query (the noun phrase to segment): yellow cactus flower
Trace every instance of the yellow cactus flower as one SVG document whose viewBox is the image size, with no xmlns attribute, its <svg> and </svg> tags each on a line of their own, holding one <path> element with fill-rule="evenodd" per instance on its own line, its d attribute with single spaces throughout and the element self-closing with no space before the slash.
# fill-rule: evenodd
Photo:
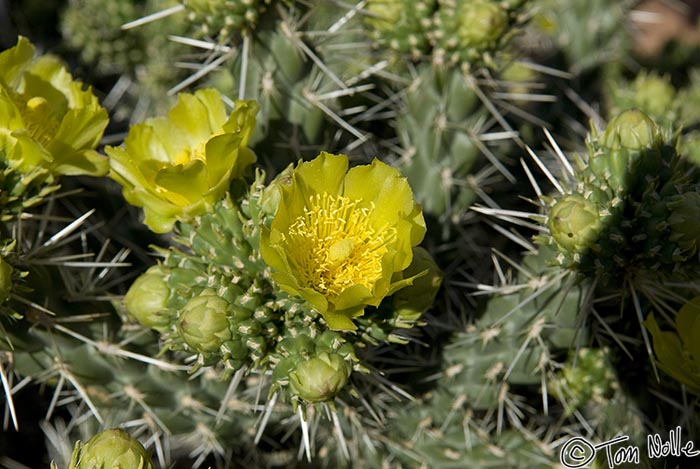
<svg viewBox="0 0 700 469">
<path fill-rule="evenodd" d="M 645 325 L 652 335 L 654 350 L 659 367 L 679 382 L 685 385 L 689 392 L 700 395 L 700 350 L 698 338 L 700 338 L 700 295 L 687 302 L 679 311 L 675 320 L 677 332 L 662 331 L 652 313 L 646 318 Z"/>
<path fill-rule="evenodd" d="M 187 221 L 213 208 L 214 204 L 223 198 L 230 185 L 231 180 L 242 176 L 244 169 L 256 160 L 254 153 L 246 147 L 255 125 L 255 116 L 259 108 L 255 101 L 236 101 L 234 109 L 228 118 L 220 93 L 212 88 L 189 94 L 179 94 L 177 103 L 170 111 L 167 117 L 153 118 L 131 127 L 123 147 L 107 147 L 106 151 L 110 158 L 111 177 L 123 186 L 123 195 L 130 204 L 144 208 L 146 225 L 155 232 L 164 233 L 171 230 L 176 220 Z"/>
<path fill-rule="evenodd" d="M 108 169 L 108 159 L 95 151 L 108 122 L 107 112 L 100 105 L 90 88 L 84 89 L 82 82 L 74 81 L 59 59 L 48 55 L 34 58 L 35 48 L 25 37 L 19 37 L 17 45 L 0 53 L 0 158 L 10 167 L 24 173 L 30 173 L 39 168 L 45 169 L 48 178 L 54 175 L 104 175 Z"/>
<path fill-rule="evenodd" d="M 300 163 L 293 173 L 291 183 L 281 187 L 280 203 L 269 229 L 264 229 L 261 238 L 261 254 L 268 265 L 274 270 L 273 278 L 284 290 L 304 298 L 323 316 L 331 330 L 356 330 L 352 318 L 362 315 L 366 306 L 377 306 L 383 298 L 413 281 L 414 277 L 403 279 L 397 275 L 411 264 L 414 246 L 420 244 L 426 230 L 421 208 L 415 201 L 408 183 L 398 170 L 375 159 L 370 165 L 358 166 L 348 170 L 348 156 L 332 155 L 324 152 L 312 161 Z"/>
</svg>

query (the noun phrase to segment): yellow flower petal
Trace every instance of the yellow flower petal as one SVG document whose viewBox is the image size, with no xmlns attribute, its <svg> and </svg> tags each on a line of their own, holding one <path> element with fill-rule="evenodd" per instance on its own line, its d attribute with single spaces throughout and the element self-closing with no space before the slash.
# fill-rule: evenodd
<svg viewBox="0 0 700 469">
<path fill-rule="evenodd" d="M 35 48 L 26 37 L 20 36 L 15 46 L 0 53 L 0 83 L 8 87 L 14 87 L 20 79 L 33 57 L 35 53 Z"/>
<path fill-rule="evenodd" d="M 333 155 L 322 151 L 319 156 L 311 161 L 300 164 L 294 174 L 294 181 L 298 187 L 297 191 L 300 189 L 303 196 L 307 199 L 315 194 L 327 193 L 333 195 L 340 193 L 342 185 L 349 164 L 347 156 L 341 155 Z"/>
<path fill-rule="evenodd" d="M 644 324 L 651 333 L 653 340 L 653 346 L 660 368 L 681 383 L 685 384 L 692 393 L 700 393 L 700 375 L 698 372 L 697 364 L 689 362 L 683 349 L 683 345 L 677 334 L 673 332 L 665 332 L 660 329 L 652 313 L 647 318 Z"/>
<path fill-rule="evenodd" d="M 696 362 L 700 367 L 700 296 L 689 301 L 680 309 L 676 318 L 676 325 L 681 339 L 685 347 Z M 697 377 L 700 381 L 700 376 Z"/>
</svg>

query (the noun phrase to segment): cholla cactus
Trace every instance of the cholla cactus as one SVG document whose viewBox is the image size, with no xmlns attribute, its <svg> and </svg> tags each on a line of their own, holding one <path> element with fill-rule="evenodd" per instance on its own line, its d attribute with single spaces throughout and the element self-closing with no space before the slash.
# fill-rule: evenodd
<svg viewBox="0 0 700 469">
<path fill-rule="evenodd" d="M 563 52 L 566 58 L 565 68 L 575 73 L 585 72 L 603 64 L 611 63 L 620 64 L 631 48 L 632 38 L 629 14 L 633 7 L 637 4 L 636 0 L 613 1 L 605 0 L 586 1 L 580 0 L 569 0 L 563 1 L 541 0 L 535 17 L 531 23 L 538 36 L 543 34 L 553 42 L 553 46 Z"/>
<path fill-rule="evenodd" d="M 44 424 L 54 460 L 64 466 L 194 467 L 554 467 L 566 439 L 580 435 L 597 444 L 623 432 L 637 445 L 682 416 L 692 439 L 700 428 L 692 414 L 698 385 L 692 347 L 694 300 L 683 309 L 677 304 L 697 295 L 700 201 L 700 172 L 678 149 L 696 145 L 688 135 L 697 130 L 696 89 L 672 90 L 670 81 L 647 72 L 605 104 L 622 113 L 601 130 L 599 94 L 599 65 L 629 52 L 624 18 L 633 3 L 531 0 L 376 0 L 341 2 L 249 0 L 128 0 L 116 6 L 105 0 L 71 0 L 63 18 L 63 33 L 105 93 L 104 107 L 114 114 L 108 149 L 112 180 L 58 179 L 66 175 L 104 175 L 107 159 L 95 152 L 106 123 L 106 111 L 52 59 L 35 59 L 26 39 L 0 56 L 0 303 L 0 384 L 5 392 L 6 424 L 23 425 L 16 395 L 30 384 L 48 400 Z M 117 216 L 105 228 L 128 247 L 117 251 L 72 192 L 51 196 L 58 184 L 80 186 L 85 181 L 100 195 L 113 189 L 114 198 L 96 197 L 95 213 L 113 202 L 130 215 L 143 213 L 148 236 L 134 236 Z M 586 129 L 575 119 L 547 120 L 568 106 L 548 94 L 561 91 L 595 122 L 584 154 L 570 159 L 553 139 L 572 130 L 580 144 Z M 497 229 L 529 252 L 521 258 L 479 224 L 478 212 L 496 215 L 528 231 Z M 554 37 L 516 40 L 535 11 Z M 439 255 L 450 273 L 436 310 L 427 314 L 443 281 L 433 255 Z M 498 208 L 514 199 L 537 206 L 537 213 Z M 146 114 L 157 113 L 180 91 L 178 102 L 166 116 L 144 121 Z M 118 461 L 99 460 L 102 443 L 116 447 Z M 527 151 L 547 178 L 516 157 Z M 139 264 L 119 276 L 113 273 L 127 258 Z M 94 435 L 105 428 L 126 428 L 146 449 L 118 430 Z M 535 140 L 533 126 L 546 127 L 547 142 Z M 137 123 L 118 147 L 123 122 Z M 519 183 L 527 179 L 535 190 L 531 198 Z M 494 263 L 484 262 L 486 237 Z M 590 71 L 565 85 L 558 79 Z M 132 206 L 119 203 L 117 184 Z M 668 70 L 675 83 L 685 80 L 676 70 Z M 523 45 L 532 60 L 520 61 Z M 479 198 L 486 206 L 467 210 Z M 553 159 L 537 153 L 547 146 Z M 506 178 L 514 187 L 497 187 Z"/>
<path fill-rule="evenodd" d="M 494 56 L 503 50 L 528 17 L 527 0 L 517 0 L 500 2 L 488 0 L 436 0 L 413 2 L 398 0 L 372 0 L 366 5 L 365 20 L 369 34 L 375 41 L 375 47 L 381 54 L 394 53 L 393 61 L 399 64 L 405 57 L 417 62 L 431 57 L 434 64 L 439 67 L 458 65 L 467 70 L 474 70 L 484 65 L 495 66 Z"/>
<path fill-rule="evenodd" d="M 664 313 L 669 312 L 677 300 L 694 291 L 699 266 L 695 249 L 695 224 L 691 222 L 699 182 L 697 168 L 676 152 L 674 138 L 660 129 L 651 119 L 639 110 L 629 110 L 611 119 L 604 131 L 593 130 L 587 142 L 588 156 L 569 161 L 550 136 L 563 176 L 558 180 L 536 153 L 530 154 L 557 189 L 553 196 L 545 196 L 536 182 L 532 184 L 540 198 L 544 214 L 530 214 L 511 211 L 507 215 L 524 216 L 542 222 L 536 245 L 530 245 L 551 265 L 553 277 L 570 286 L 589 285 L 583 297 L 588 299 L 574 308 L 575 322 L 583 328 L 577 334 L 592 333 L 589 340 L 581 335 L 582 344 L 597 343 L 607 346 L 605 353 L 622 384 L 618 391 L 610 388 L 600 395 L 623 395 L 627 386 L 645 391 L 633 403 L 646 415 L 657 403 L 652 395 L 663 395 L 665 401 L 673 404 L 666 411 L 670 415 L 684 407 L 684 399 L 671 388 L 657 382 L 654 362 L 640 357 L 651 356 L 651 341 L 643 324 L 646 309 L 662 304 Z M 505 313 L 507 317 L 526 305 L 546 296 L 550 284 L 543 285 L 533 279 L 532 285 L 537 292 Z M 571 393 L 563 403 L 566 415 L 576 415 L 576 386 L 573 382 L 566 385 Z M 546 315 L 541 310 L 528 318 L 528 330 L 533 330 Z M 628 375 L 626 353 L 635 356 L 636 372 Z M 639 339 L 633 349 L 621 341 L 624 335 Z M 643 424 L 656 431 L 663 427 L 663 423 L 644 420 Z M 519 356 L 521 361 L 528 357 L 529 347 L 524 345 Z M 499 209 L 477 209 L 489 213 L 502 214 Z M 510 365 L 506 377 L 514 374 L 517 367 Z M 560 313 L 573 309 L 562 302 Z M 651 325 L 652 335 L 660 335 L 658 328 Z M 625 434 L 641 436 L 630 428 Z M 526 238 L 517 238 L 526 246 L 530 246 Z M 553 383 L 563 383 L 561 374 Z M 688 430 L 694 434 L 696 428 L 693 423 Z M 607 423 L 600 431 L 611 431 Z M 565 395 L 551 388 L 555 396 Z M 585 375 L 590 378 L 594 373 L 590 369 Z M 567 286 L 559 294 L 571 291 Z M 620 429 L 612 424 L 613 433 Z M 600 375 L 602 383 L 608 379 Z"/>
<path fill-rule="evenodd" d="M 598 276 L 605 282 L 613 280 L 623 271 L 627 276 L 648 268 L 658 273 L 691 275 L 698 270 L 692 258 L 694 251 L 694 230 L 684 222 L 693 210 L 692 206 L 698 189 L 697 170 L 678 154 L 661 131 L 652 120 L 640 111 L 632 110 L 623 113 L 613 119 L 602 134 L 593 132 L 589 141 L 589 157 L 582 172 L 575 176 L 579 181 L 572 192 L 556 198 L 548 215 L 549 239 L 541 238 L 546 243 L 555 244 L 559 249 L 559 262 L 564 266 L 573 267 L 588 276 Z"/>
<path fill-rule="evenodd" d="M 358 421 L 346 421 L 342 412 L 356 412 L 349 403 L 358 393 L 356 371 L 366 377 L 371 372 L 359 353 L 377 344 L 404 343 L 407 337 L 394 330 L 406 330 L 419 323 L 440 285 L 441 274 L 428 253 L 416 247 L 424 232 L 422 216 L 408 186 L 397 170 L 379 162 L 347 171 L 348 157 L 323 154 L 313 161 L 289 169 L 267 185 L 260 171 L 251 186 L 234 180 L 229 193 L 208 212 L 193 217 L 189 222 L 176 221 L 173 234 L 177 245 L 159 251 L 164 258 L 135 281 L 125 297 L 126 313 L 146 326 L 157 329 L 165 349 L 194 354 L 192 372 L 209 377 L 207 383 L 222 400 L 221 416 L 225 414 L 233 396 L 222 379 L 260 383 L 242 387 L 246 403 L 255 396 L 268 396 L 265 419 L 256 434 L 253 419 L 234 416 L 235 425 L 214 424 L 212 414 L 195 410 L 196 418 L 185 425 L 173 421 L 171 405 L 166 402 L 149 404 L 146 410 L 160 426 L 181 438 L 192 438 L 187 447 L 198 445 L 201 465 L 207 454 L 217 454 L 218 439 L 244 433 L 259 440 L 265 431 L 279 427 L 277 414 L 287 415 L 297 409 L 303 434 L 302 445 L 310 455 L 316 432 L 324 432 L 314 406 L 332 410 L 335 431 L 348 458 L 347 445 L 340 430 L 368 432 Z M 372 296 L 358 295 L 352 285 L 338 284 L 339 299 L 346 288 L 345 302 L 354 301 L 365 311 L 355 309 L 348 317 L 329 307 L 325 315 L 297 289 L 282 290 L 280 284 L 298 273 L 292 270 L 278 281 L 261 253 L 261 243 L 281 257 L 272 241 L 282 235 L 280 216 L 299 220 L 312 215 L 305 201 L 331 195 L 334 188 L 338 199 L 356 200 L 355 205 L 366 202 L 358 215 L 369 216 L 363 229 L 382 229 L 391 238 L 380 248 L 379 273 L 374 271 Z M 152 371 L 136 365 L 133 374 L 106 386 L 102 375 L 110 368 L 91 362 L 92 371 L 86 372 L 96 389 L 89 408 L 113 421 L 134 417 L 117 410 L 106 396 L 116 392 L 130 399 L 153 393 L 139 380 L 156 383 L 182 380 L 182 375 L 169 374 L 170 364 L 155 361 Z M 328 272 L 328 282 L 372 259 L 353 255 L 368 239 L 355 231 L 347 211 L 335 213 L 323 209 L 318 216 L 347 218 L 347 226 L 337 225 L 339 248 L 329 248 L 329 255 L 340 248 L 345 260 L 359 264 Z M 209 427 L 213 444 L 207 448 L 196 436 Z M 359 181 L 374 180 L 371 192 L 375 196 L 360 200 L 367 190 Z M 354 333 L 332 330 L 334 314 L 343 320 L 336 329 L 357 329 Z M 245 438 L 238 443 L 241 449 L 252 442 Z M 76 371 L 82 366 L 77 362 L 70 367 Z M 319 227 L 330 228 L 330 219 Z M 153 353 L 153 344 L 146 344 L 146 349 Z M 297 269 L 293 255 L 286 254 Z M 320 288 L 312 282 L 308 289 Z M 391 202 L 383 199 L 391 193 Z M 312 258 L 306 262 L 321 262 Z"/>
<path fill-rule="evenodd" d="M 566 415 L 571 415 L 575 412 L 588 406 L 592 407 L 604 405 L 619 389 L 619 384 L 616 380 L 614 373 L 606 356 L 609 350 L 603 349 L 582 348 L 574 353 L 570 353 L 569 359 L 556 373 L 556 378 L 548 382 L 548 391 L 553 395 L 564 405 Z"/>
<path fill-rule="evenodd" d="M 198 354 L 197 367 L 221 363 L 231 372 L 248 368 L 257 371 L 272 370 L 272 392 L 288 389 L 291 397 L 312 403 L 332 399 L 344 387 L 352 370 L 366 371 L 356 357 L 356 349 L 386 341 L 402 341 L 391 330 L 410 327 L 419 322 L 440 284 L 439 270 L 424 251 L 413 252 L 426 231 L 420 208 L 413 200 L 410 188 L 398 171 L 380 162 L 348 169 L 347 156 L 322 154 L 311 162 L 303 163 L 265 187 L 261 173 L 251 187 L 239 196 L 228 196 L 209 213 L 194 217 L 190 223 L 179 223 L 175 231 L 182 248 L 163 251 L 165 260 L 138 279 L 125 297 L 127 311 L 141 323 L 163 332 L 167 348 L 187 350 Z M 413 282 L 426 299 L 414 305 L 406 305 Z M 407 292 L 392 305 L 390 294 Z M 357 330 L 356 335 L 335 331 Z"/>
<path fill-rule="evenodd" d="M 639 409 L 633 400 L 626 396 L 616 376 L 607 350 L 580 347 L 590 340 L 591 329 L 578 323 L 578 315 L 586 309 L 586 300 L 592 292 L 590 281 L 572 285 L 557 267 L 546 265 L 551 253 L 545 247 L 537 253 L 528 254 L 517 264 L 513 263 L 517 272 L 504 272 L 505 283 L 491 286 L 481 285 L 481 289 L 492 294 L 479 318 L 454 336 L 445 349 L 443 367 L 434 388 L 413 405 L 395 412 L 393 419 L 397 429 L 388 448 L 403 464 L 430 467 L 500 466 L 556 468 L 562 443 L 573 435 L 581 435 L 592 441 L 605 441 L 621 433 L 629 435 L 636 444 L 644 443 L 643 422 L 638 418 Z M 583 415 L 591 425 L 585 430 L 579 427 Z M 603 412 L 613 405 L 615 412 Z"/>
<path fill-rule="evenodd" d="M 406 109 L 397 119 L 397 132 L 401 140 L 404 153 L 398 163 L 410 181 L 418 199 L 428 214 L 460 213 L 474 202 L 475 195 L 473 189 L 467 184 L 456 185 L 474 169 L 480 154 L 478 143 L 474 141 L 478 136 L 478 130 L 472 130 L 487 114 L 463 74 L 459 71 L 441 73 L 424 66 L 420 74 L 406 93 Z"/>
</svg>

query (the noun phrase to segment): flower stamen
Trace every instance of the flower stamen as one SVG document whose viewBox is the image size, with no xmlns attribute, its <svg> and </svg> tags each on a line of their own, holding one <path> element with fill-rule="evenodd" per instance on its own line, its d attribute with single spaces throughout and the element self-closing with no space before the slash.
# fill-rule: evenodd
<svg viewBox="0 0 700 469">
<path fill-rule="evenodd" d="M 291 225 L 283 241 L 290 255 L 290 262 L 299 275 L 303 286 L 314 289 L 328 297 L 334 298 L 353 285 L 362 285 L 371 290 L 376 282 L 382 277 L 382 259 L 388 250 L 387 246 L 393 243 L 397 235 L 395 227 L 376 230 L 370 223 L 374 209 L 373 203 L 366 207 L 361 207 L 361 201 L 338 195 L 323 193 L 312 196 L 303 211 Z"/>
</svg>

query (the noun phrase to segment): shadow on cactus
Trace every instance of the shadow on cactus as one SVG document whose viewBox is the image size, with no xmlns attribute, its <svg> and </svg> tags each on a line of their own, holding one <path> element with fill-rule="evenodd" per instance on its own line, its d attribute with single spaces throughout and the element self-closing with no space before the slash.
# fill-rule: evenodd
<svg viewBox="0 0 700 469">
<path fill-rule="evenodd" d="M 531 155 L 555 189 L 554 196 L 545 196 L 537 181 L 530 179 L 545 214 L 476 208 L 477 210 L 513 221 L 513 217 L 521 218 L 525 226 L 538 230 L 535 246 L 523 236 L 516 239 L 543 255 L 550 250 L 547 260 L 557 277 L 570 287 L 588 285 L 582 302 L 573 309 L 578 327 L 591 333 L 580 345 L 604 345 L 621 383 L 621 389 L 648 418 L 642 424 L 657 432 L 679 415 L 674 413 L 693 404 L 660 382 L 652 353 L 652 345 L 644 320 L 647 310 L 653 309 L 666 317 L 675 316 L 675 305 L 697 289 L 697 278 L 700 267 L 697 255 L 698 231 L 695 216 L 700 188 L 700 170 L 677 152 L 675 135 L 663 131 L 647 116 L 639 110 L 628 110 L 611 119 L 603 132 L 593 129 L 587 141 L 588 155 L 570 161 L 553 141 L 555 170 L 550 171 L 542 158 L 530 150 Z M 532 299 L 545 292 L 545 288 L 537 287 Z M 657 402 L 659 395 L 670 405 L 666 408 Z M 661 333 L 651 327 L 656 342 Z M 630 362 L 635 362 L 635 372 L 631 373 Z M 694 433 L 698 429 L 693 425 L 688 431 Z"/>
<path fill-rule="evenodd" d="M 697 255 L 699 241 L 696 220 L 700 175 L 698 168 L 680 155 L 674 146 L 677 141 L 664 132 L 648 117 L 639 110 L 629 110 L 612 119 L 602 134 L 593 131 L 588 142 L 589 161 L 580 161 L 580 171 L 571 173 L 574 179 L 570 189 L 554 197 L 547 218 L 548 233 L 537 238 L 542 243 L 556 247 L 558 253 L 554 263 L 584 278 L 593 279 L 596 285 L 593 308 L 580 312 L 592 324 L 602 324 L 607 331 L 598 334 L 603 342 L 612 341 L 629 355 L 628 349 L 619 338 L 628 335 L 640 339 L 651 359 L 652 347 L 644 322 L 645 310 L 662 308 L 665 314 L 673 314 L 673 304 L 691 293 L 700 270 Z M 661 298 L 677 298 L 670 302 Z"/>
<path fill-rule="evenodd" d="M 576 175 L 578 181 L 571 191 L 555 197 L 546 223 L 551 237 L 539 237 L 540 242 L 555 245 L 558 249 L 557 263 L 566 268 L 571 268 L 585 276 L 598 279 L 602 286 L 624 287 L 624 283 L 635 283 L 649 273 L 660 274 L 669 278 L 690 279 L 697 274 L 699 267 L 695 257 L 700 239 L 692 221 L 693 214 L 697 212 L 698 192 L 700 181 L 698 168 L 679 155 L 673 145 L 653 121 L 640 111 L 634 110 L 624 112 L 612 120 L 601 135 L 593 132 L 588 143 L 590 155 L 581 172 Z"/>
</svg>

